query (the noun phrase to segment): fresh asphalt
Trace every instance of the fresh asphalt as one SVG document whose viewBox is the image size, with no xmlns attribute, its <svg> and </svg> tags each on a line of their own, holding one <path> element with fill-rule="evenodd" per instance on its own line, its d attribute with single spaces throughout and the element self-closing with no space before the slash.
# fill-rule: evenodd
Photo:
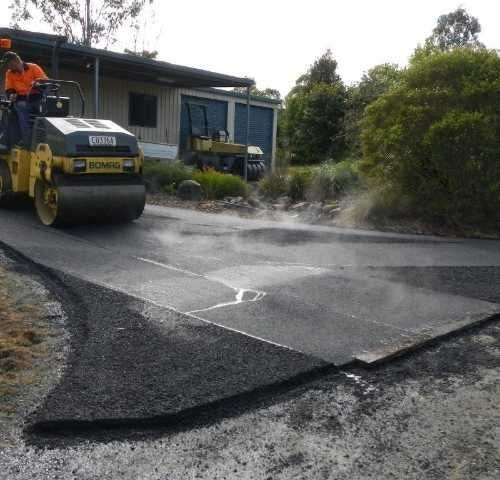
<svg viewBox="0 0 500 480">
<path fill-rule="evenodd" d="M 105 422 L 167 418 L 175 414 L 285 380 L 329 364 L 340 366 L 354 361 L 377 362 L 420 343 L 500 313 L 500 241 L 463 240 L 354 231 L 296 224 L 260 221 L 160 207 L 147 207 L 144 216 L 132 224 L 69 227 L 55 230 L 40 226 L 32 209 L 0 210 L 0 240 L 43 268 L 61 291 L 70 291 L 75 347 L 68 372 L 34 419 L 39 424 L 79 420 Z"/>
</svg>

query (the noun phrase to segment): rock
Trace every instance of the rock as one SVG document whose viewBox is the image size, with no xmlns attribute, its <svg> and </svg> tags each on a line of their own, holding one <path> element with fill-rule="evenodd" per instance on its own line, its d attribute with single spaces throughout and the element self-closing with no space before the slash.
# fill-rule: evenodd
<svg viewBox="0 0 500 480">
<path fill-rule="evenodd" d="M 325 214 L 329 214 L 330 212 L 339 208 L 339 203 L 337 202 L 333 203 L 323 205 L 322 209 L 322 213 Z"/>
<path fill-rule="evenodd" d="M 183 180 L 179 185 L 177 191 L 177 197 L 183 200 L 198 201 L 202 199 L 202 190 L 201 185 L 197 182 L 193 180 Z"/>
<path fill-rule="evenodd" d="M 232 196 L 228 196 L 224 198 L 224 201 L 235 204 L 238 204 L 242 202 L 243 198 L 244 197 L 238 196 L 234 197 Z"/>
<path fill-rule="evenodd" d="M 249 197 L 247 201 L 249 205 L 255 208 L 260 208 L 261 206 L 261 202 L 257 199 L 254 197 Z"/>
<path fill-rule="evenodd" d="M 311 215 L 316 216 L 320 215 L 322 212 L 322 208 L 320 203 L 311 203 L 307 209 L 307 213 Z"/>
<path fill-rule="evenodd" d="M 290 208 L 290 210 L 294 211 L 298 211 L 303 210 L 307 208 L 308 204 L 307 202 L 300 202 L 293 205 Z"/>
<path fill-rule="evenodd" d="M 328 214 L 329 216 L 333 217 L 337 215 L 341 212 L 341 210 L 340 206 L 329 211 Z"/>
<path fill-rule="evenodd" d="M 277 200 L 277 202 L 275 205 L 276 209 L 281 210 L 286 210 L 290 204 L 291 203 L 290 198 L 286 195 L 282 195 L 284 196 L 280 196 Z"/>
</svg>

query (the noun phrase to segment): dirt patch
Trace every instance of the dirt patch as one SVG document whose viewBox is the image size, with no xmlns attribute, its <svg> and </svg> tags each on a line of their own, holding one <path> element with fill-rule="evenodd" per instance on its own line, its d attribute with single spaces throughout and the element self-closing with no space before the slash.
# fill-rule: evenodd
<svg viewBox="0 0 500 480">
<path fill-rule="evenodd" d="M 8 274 L 4 267 L 0 265 L 0 316 L 1 320 L 0 341 L 0 396 L 15 392 L 19 386 L 33 381 L 31 372 L 37 360 L 46 353 L 48 331 L 47 327 L 39 318 L 43 316 L 40 305 L 18 302 L 13 294 L 13 289 L 20 286 Z"/>
<path fill-rule="evenodd" d="M 24 418 L 38 401 L 40 397 L 55 382 L 55 365 L 62 363 L 63 323 L 64 316 L 59 305 L 51 299 L 49 293 L 40 282 L 30 276 L 16 270 L 17 264 L 6 257 L 0 250 L 0 432 L 0 446 L 10 444 L 14 437 L 20 431 Z"/>
</svg>

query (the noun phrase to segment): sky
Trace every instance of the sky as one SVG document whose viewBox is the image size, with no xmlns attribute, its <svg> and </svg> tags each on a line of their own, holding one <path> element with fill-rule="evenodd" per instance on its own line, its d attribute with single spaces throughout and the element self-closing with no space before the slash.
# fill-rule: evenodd
<svg viewBox="0 0 500 480">
<path fill-rule="evenodd" d="M 158 59 L 178 64 L 234 75 L 254 78 L 259 88 L 277 88 L 284 96 L 293 87 L 296 79 L 306 71 L 313 61 L 329 48 L 338 62 L 338 70 L 345 83 L 353 83 L 360 79 L 364 71 L 377 64 L 388 62 L 405 65 L 418 43 L 422 43 L 434 28 L 438 16 L 462 6 L 472 15 L 478 17 L 482 27 L 481 41 L 491 48 L 500 48 L 500 2 L 496 0 L 471 0 L 460 2 L 453 0 L 289 0 L 284 1 L 268 0 L 220 0 L 213 2 L 202 0 L 155 0 L 152 6 L 146 8 L 141 17 L 139 35 L 135 37 L 133 29 L 127 27 L 120 30 L 117 40 L 109 49 L 119 51 L 133 47 L 136 37 L 138 49 L 159 50 Z M 51 31 L 37 23 L 25 25 L 30 30 Z"/>
</svg>

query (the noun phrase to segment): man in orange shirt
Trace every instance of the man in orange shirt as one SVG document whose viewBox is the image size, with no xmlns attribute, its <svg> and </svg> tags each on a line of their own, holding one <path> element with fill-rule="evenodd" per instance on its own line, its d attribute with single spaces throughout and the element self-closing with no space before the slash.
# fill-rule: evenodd
<svg viewBox="0 0 500 480">
<path fill-rule="evenodd" d="M 29 143 L 31 131 L 30 119 L 30 115 L 36 111 L 40 98 L 40 94 L 32 90 L 32 85 L 36 80 L 47 79 L 47 76 L 41 67 L 33 63 L 23 62 L 19 56 L 14 52 L 7 52 L 2 56 L 1 66 L 7 69 L 5 77 L 5 92 L 7 96 L 13 103 L 14 109 L 17 114 L 21 139 L 26 145 Z"/>
</svg>

